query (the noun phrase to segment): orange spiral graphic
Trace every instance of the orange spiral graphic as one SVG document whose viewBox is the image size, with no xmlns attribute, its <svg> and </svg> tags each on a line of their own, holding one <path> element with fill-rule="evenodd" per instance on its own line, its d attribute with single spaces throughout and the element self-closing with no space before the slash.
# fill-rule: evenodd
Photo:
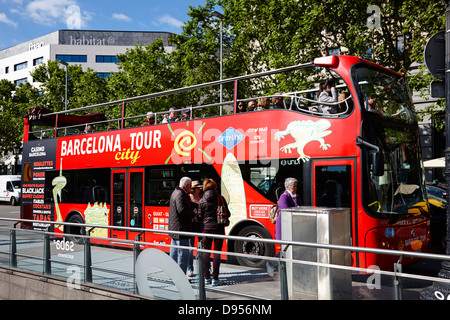
<svg viewBox="0 0 450 320">
<path fill-rule="evenodd" d="M 176 137 L 176 138 L 174 142 L 174 148 L 177 153 L 182 156 L 188 156 L 190 155 L 190 151 L 195 147 L 197 143 L 197 139 L 193 133 L 187 130 L 186 130 L 182 132 Z"/>
</svg>

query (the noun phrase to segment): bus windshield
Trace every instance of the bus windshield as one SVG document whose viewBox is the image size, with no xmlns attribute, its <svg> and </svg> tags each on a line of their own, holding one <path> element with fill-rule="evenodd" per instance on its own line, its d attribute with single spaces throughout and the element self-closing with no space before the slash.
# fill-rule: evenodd
<svg viewBox="0 0 450 320">
<path fill-rule="evenodd" d="M 363 166 L 364 204 L 367 210 L 377 216 L 381 217 L 387 214 L 415 214 L 428 212 L 423 169 L 420 164 L 420 148 L 414 108 L 410 100 L 405 81 L 399 76 L 364 66 L 358 68 L 354 74 L 364 103 L 363 105 L 366 111 L 362 125 L 362 136 L 363 140 L 379 148 L 362 148 Z M 379 152 L 379 160 L 376 165 L 373 155 L 374 152 Z"/>
<path fill-rule="evenodd" d="M 417 141 L 417 135 L 407 129 L 400 129 L 390 128 L 380 123 L 372 123 L 365 128 L 365 140 L 372 136 L 374 145 L 380 146 L 382 169 L 382 175 L 375 175 L 375 166 L 371 162 L 373 158 L 368 153 L 374 151 L 368 150 L 364 158 L 366 173 L 363 182 L 365 184 L 364 193 L 365 206 L 372 212 L 387 214 L 401 214 L 422 213 L 427 210 L 426 194 L 424 189 L 425 185 L 423 178 L 423 171 L 419 159 L 420 152 Z"/>
<path fill-rule="evenodd" d="M 355 70 L 354 77 L 361 93 L 360 97 L 362 106 L 364 111 L 377 113 L 383 117 L 388 118 L 400 119 L 412 123 L 416 121 L 414 109 L 406 84 L 405 79 L 396 74 L 387 72 L 364 65 L 359 65 Z"/>
</svg>

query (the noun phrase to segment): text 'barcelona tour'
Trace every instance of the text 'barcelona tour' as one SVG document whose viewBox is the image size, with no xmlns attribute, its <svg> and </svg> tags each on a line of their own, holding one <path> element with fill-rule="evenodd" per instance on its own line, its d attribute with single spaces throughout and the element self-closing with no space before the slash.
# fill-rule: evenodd
<svg viewBox="0 0 450 320">
<path fill-rule="evenodd" d="M 121 134 L 114 134 L 98 136 L 94 136 L 79 138 L 79 137 L 68 140 L 63 140 L 61 143 L 61 157 L 82 155 L 99 154 L 113 152 L 118 152 L 123 150 L 123 147 L 125 147 L 132 151 L 136 150 L 156 148 L 161 148 L 161 130 L 153 130 L 155 131 L 134 132 L 129 134 L 129 139 L 126 139 L 127 146 L 122 146 L 122 138 Z"/>
</svg>

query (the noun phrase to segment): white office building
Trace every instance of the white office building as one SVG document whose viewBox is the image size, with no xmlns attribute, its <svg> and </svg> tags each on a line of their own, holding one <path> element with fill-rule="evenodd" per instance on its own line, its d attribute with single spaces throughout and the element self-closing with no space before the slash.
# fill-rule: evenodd
<svg viewBox="0 0 450 320">
<path fill-rule="evenodd" d="M 147 45 L 152 43 L 157 39 L 162 39 L 166 51 L 170 53 L 174 48 L 168 44 L 172 34 L 167 32 L 110 31 L 70 30 L 60 30 L 5 49 L 0 50 L 0 79 L 6 79 L 16 84 L 26 82 L 33 83 L 30 73 L 35 67 L 49 60 L 59 60 L 64 61 L 70 64 L 78 64 L 82 66 L 83 70 L 92 69 L 101 77 L 106 77 L 112 72 L 117 72 L 117 67 L 114 62 L 118 61 L 115 55 L 125 53 L 128 48 L 132 48 L 138 44 Z"/>
</svg>

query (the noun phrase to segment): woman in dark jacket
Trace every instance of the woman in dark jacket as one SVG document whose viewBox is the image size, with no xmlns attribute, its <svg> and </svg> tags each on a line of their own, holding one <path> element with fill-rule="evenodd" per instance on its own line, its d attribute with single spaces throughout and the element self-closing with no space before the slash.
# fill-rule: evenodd
<svg viewBox="0 0 450 320">
<path fill-rule="evenodd" d="M 198 203 L 198 219 L 203 222 L 203 232 L 205 233 L 225 235 L 225 226 L 217 223 L 217 208 L 220 201 L 225 207 L 225 211 L 229 218 L 229 212 L 227 204 L 224 198 L 217 193 L 217 184 L 214 180 L 206 178 L 203 183 L 203 192 L 204 190 L 203 198 Z M 213 255 L 213 271 L 210 275 L 210 253 L 205 252 L 203 256 L 203 269 L 205 280 L 205 284 L 211 284 L 211 276 L 212 278 L 212 285 L 215 286 L 222 284 L 218 281 L 220 262 L 220 254 L 218 253 Z M 205 237 L 203 240 L 203 247 L 207 250 L 211 250 L 212 244 L 214 241 L 214 251 L 222 251 L 223 239 L 211 238 Z"/>
</svg>

